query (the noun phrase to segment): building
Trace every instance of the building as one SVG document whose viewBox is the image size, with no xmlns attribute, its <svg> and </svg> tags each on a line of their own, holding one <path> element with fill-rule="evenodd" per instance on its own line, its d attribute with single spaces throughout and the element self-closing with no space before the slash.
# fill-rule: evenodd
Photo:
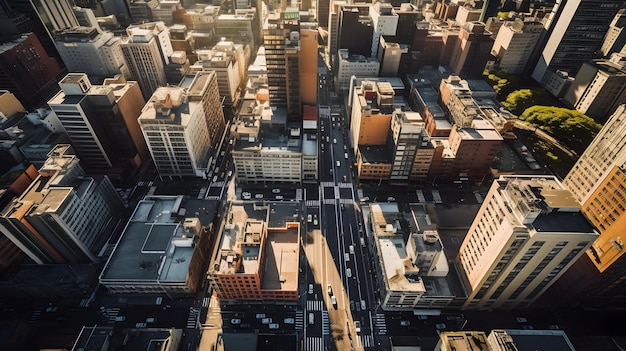
<svg viewBox="0 0 626 351">
<path fill-rule="evenodd" d="M 235 126 L 233 134 L 236 139 L 232 154 L 237 176 L 237 181 L 245 183 L 270 182 L 300 183 L 305 179 L 311 180 L 312 177 L 317 176 L 317 142 L 311 140 L 302 130 L 302 126 L 292 126 L 286 123 L 286 116 L 283 110 L 272 111 L 267 104 L 249 104 L 245 101 L 242 110 L 250 108 L 251 116 L 242 116 Z"/>
<path fill-rule="evenodd" d="M 159 4 L 159 0 L 128 0 L 128 6 L 130 15 L 134 23 L 151 22 L 153 21 L 152 10 L 157 8 Z"/>
<path fill-rule="evenodd" d="M 173 49 L 169 38 L 169 31 L 163 22 L 153 22 L 139 25 L 135 25 L 127 27 L 127 33 L 129 38 L 124 41 L 121 46 L 125 62 L 130 72 L 131 77 L 138 82 L 143 94 L 145 100 L 148 100 L 152 94 L 158 87 L 166 85 L 167 81 L 165 74 L 165 67 L 170 61 L 170 57 L 173 53 Z"/>
<path fill-rule="evenodd" d="M 564 331 L 560 330 L 506 330 L 494 329 L 489 334 L 487 339 L 489 348 L 493 351 L 535 350 L 545 348 L 552 350 L 574 351 L 576 350 Z"/>
<path fill-rule="evenodd" d="M 369 4 L 364 3 L 355 5 L 345 5 L 340 7 L 337 41 L 336 50 L 346 49 L 353 55 L 361 55 L 367 57 L 371 57 L 372 43 L 368 38 L 373 38 L 374 34 L 374 30 L 372 22 L 369 16 Z M 331 61 L 333 70 L 337 70 L 337 62 Z M 336 57 L 337 53 L 335 50 L 330 52 L 331 57 Z M 363 38 L 363 40 L 354 40 L 354 38 Z"/>
<path fill-rule="evenodd" d="M 270 14 L 268 21 L 263 30 L 268 83 L 271 105 L 275 107 L 286 107 L 290 121 L 302 121 L 300 86 L 300 31 L 299 14 L 291 9 L 286 12 L 277 14 Z"/>
<path fill-rule="evenodd" d="M 111 293 L 162 293 L 172 297 L 191 295 L 198 289 L 207 257 L 204 251 L 208 249 L 208 235 L 202 226 L 199 218 L 185 216 L 186 206 L 183 195 L 177 196 L 148 196 L 139 202 L 100 275 L 99 282 Z"/>
<path fill-rule="evenodd" d="M 464 5 L 465 6 L 460 6 L 458 9 L 454 20 L 458 25 L 462 26 L 469 22 L 481 21 L 481 17 L 482 9 L 480 8 L 475 8 L 471 6 L 469 2 Z"/>
<path fill-rule="evenodd" d="M 620 52 L 626 43 L 626 30 L 624 30 L 626 25 L 626 16 L 625 9 L 620 9 L 611 22 L 605 36 L 600 50 L 603 56 L 608 57 L 613 53 Z"/>
<path fill-rule="evenodd" d="M 317 105 L 318 67 L 318 33 L 317 29 L 305 28 L 301 28 L 300 33 L 299 80 L 301 85 L 300 90 L 300 100 L 303 105 L 313 106 Z"/>
<path fill-rule="evenodd" d="M 494 351 L 489 344 L 485 332 L 477 331 L 457 331 L 449 332 L 445 331 L 440 333 L 438 342 L 434 350 L 437 351 Z M 461 7 L 462 10 L 465 7 Z"/>
<path fill-rule="evenodd" d="M 626 304 L 623 293 L 623 283 L 626 272 L 626 259 L 624 255 L 623 243 L 626 239 L 623 234 L 626 217 L 623 200 L 626 196 L 626 145 L 624 136 L 626 132 L 624 121 L 626 117 L 626 107 L 623 105 L 618 108 L 569 172 L 563 183 L 582 205 L 582 210 L 600 234 L 586 253 L 555 285 L 550 291 L 552 297 L 545 303 L 554 304 L 575 304 L 603 309 L 623 308 Z"/>
<path fill-rule="evenodd" d="M 449 268 L 442 244 L 435 226 L 431 224 L 427 209 L 421 206 L 413 206 L 410 213 L 404 213 L 399 210 L 398 203 L 372 203 L 365 211 L 367 228 L 371 230 L 371 235 L 367 234 L 367 239 L 370 243 L 370 250 L 376 254 L 373 266 L 377 272 L 375 286 L 379 287 L 380 304 L 383 310 L 410 311 L 422 312 L 426 314 L 437 313 L 437 309 L 447 307 L 455 296 L 448 278 Z M 408 228 L 397 220 L 398 216 L 409 218 Z"/>
<path fill-rule="evenodd" d="M 316 13 L 316 18 L 319 26 L 323 28 L 329 28 L 329 12 L 332 5 L 333 1 L 329 0 L 318 0 L 315 7 Z"/>
<path fill-rule="evenodd" d="M 542 23 L 538 22 L 525 22 L 519 19 L 512 21 L 505 21 L 499 29 L 491 50 L 491 54 L 496 58 L 494 68 L 505 71 L 512 74 L 521 74 L 525 68 L 544 28 Z"/>
<path fill-rule="evenodd" d="M 0 89 L 9 90 L 28 108 L 37 108 L 59 89 L 57 83 L 63 73 L 61 68 L 55 59 L 47 54 L 37 37 L 32 32 L 9 42 L 0 44 Z"/>
<path fill-rule="evenodd" d="M 380 69 L 379 76 L 384 77 L 403 76 L 406 70 L 405 66 L 408 59 L 409 48 L 407 44 L 402 44 L 388 40 L 383 36 L 381 36 L 378 51 L 377 57 L 380 64 Z"/>
<path fill-rule="evenodd" d="M 85 167 L 95 172 L 107 174 L 116 174 L 125 178 L 132 175 L 148 157 L 146 145 L 141 135 L 137 122 L 143 103 L 141 92 L 136 82 L 116 83 L 101 85 L 92 85 L 86 74 L 78 73 L 70 73 L 58 83 L 62 91 L 48 101 L 48 105 L 56 114 L 77 153 Z"/>
<path fill-rule="evenodd" d="M 207 274 L 211 287 L 221 302 L 239 303 L 243 301 L 255 301 L 259 302 L 280 301 L 284 303 L 296 303 L 299 296 L 298 281 L 300 262 L 300 224 L 297 213 L 297 206 L 291 203 L 269 202 L 262 205 L 250 203 L 236 203 L 230 202 L 225 211 L 225 217 L 229 220 L 224 226 L 214 250 Z"/>
<path fill-rule="evenodd" d="M 380 70 L 380 63 L 377 58 L 362 56 L 364 55 L 351 55 L 348 49 L 339 49 L 337 55 L 338 59 L 336 80 L 335 85 L 336 90 L 346 91 L 350 87 L 350 83 L 352 76 L 369 77 L 377 77 Z"/>
<path fill-rule="evenodd" d="M 589 0 L 579 0 L 577 1 L 558 1 L 546 25 L 547 33 L 542 42 L 537 44 L 539 54 L 532 73 L 532 78 L 543 85 L 558 71 L 564 71 L 574 77 L 581 65 L 585 62 L 595 58 L 601 47 L 603 40 L 611 22 L 622 6 L 622 0 L 605 0 L 601 1 Z"/>
<path fill-rule="evenodd" d="M 210 158 L 222 136 L 225 127 L 225 123 L 221 106 L 216 73 L 212 72 L 197 72 L 187 88 L 179 87 L 162 87 L 157 89 L 143 109 L 138 121 L 160 177 L 207 177 Z"/>
<path fill-rule="evenodd" d="M 216 36 L 237 43 L 249 44 L 251 51 L 256 51 L 261 44 L 259 29 L 255 28 L 255 22 L 258 21 L 258 15 L 253 9 L 244 11 L 238 10 L 236 11 L 241 13 L 229 14 L 220 14 L 215 21 L 214 31 Z"/>
<path fill-rule="evenodd" d="M 60 263 L 81 263 L 96 262 L 101 251 L 111 233 L 105 229 L 109 223 L 123 208 L 121 200 L 107 177 L 94 178 L 86 176 L 76 156 L 71 154 L 69 145 L 59 144 L 50 152 L 48 160 L 39 170 L 39 175 L 24 192 L 3 209 L 0 218 L 0 231 L 25 253 L 30 259 L 39 264 Z"/>
<path fill-rule="evenodd" d="M 403 44 L 410 45 L 414 37 L 417 27 L 416 23 L 420 22 L 424 19 L 424 15 L 422 13 L 422 9 L 410 3 L 402 3 L 400 6 L 393 9 L 398 16 L 398 21 L 396 30 L 395 39 L 399 44 Z"/>
<path fill-rule="evenodd" d="M 393 158 L 389 180 L 394 181 L 408 180 L 421 181 L 426 180 L 434 152 L 429 139 L 429 136 L 424 129 L 425 125 L 419 113 L 415 112 L 403 112 L 398 109 L 392 115 L 390 132 L 393 143 Z"/>
<path fill-rule="evenodd" d="M 453 71 L 457 74 L 467 78 L 478 78 L 482 77 L 482 73 L 490 56 L 490 52 L 494 42 L 490 32 L 485 30 L 485 24 L 481 22 L 468 22 L 461 27 L 458 35 L 459 39 L 457 43 L 450 46 L 452 50 L 451 56 L 449 64 Z"/>
<path fill-rule="evenodd" d="M 13 93 L 7 90 L 0 90 L 0 123 L 3 123 L 7 118 L 12 116 L 17 113 L 25 113 L 26 111 L 20 101 L 16 97 Z"/>
<path fill-rule="evenodd" d="M 626 86 L 626 57 L 618 53 L 612 53 L 610 60 L 602 59 L 586 62 L 582 65 L 570 87 L 564 97 L 564 101 L 577 110 L 586 115 L 603 124 L 617 108 L 621 104 L 626 102 L 626 94 L 624 90 Z"/>
<path fill-rule="evenodd" d="M 395 12 L 391 4 L 378 2 L 369 7 L 369 16 L 371 19 L 373 31 L 371 46 L 371 54 L 368 56 L 374 57 L 378 57 L 378 52 L 380 40 L 380 37 L 384 35 L 389 36 L 395 36 L 398 23 L 398 16 Z"/>
<path fill-rule="evenodd" d="M 492 185 L 460 248 L 456 263 L 469 295 L 462 308 L 467 309 L 497 308 L 504 309 L 526 309 L 545 292 L 584 252 L 598 236 L 581 211 L 580 205 L 568 190 L 553 176 L 500 176 Z"/>
</svg>

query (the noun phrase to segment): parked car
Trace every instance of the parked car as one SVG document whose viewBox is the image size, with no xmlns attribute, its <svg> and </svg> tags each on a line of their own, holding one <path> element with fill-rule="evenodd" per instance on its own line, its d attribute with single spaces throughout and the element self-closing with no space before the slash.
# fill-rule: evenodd
<svg viewBox="0 0 626 351">
<path fill-rule="evenodd" d="M 279 329 L 279 324 L 277 323 L 272 323 L 268 325 L 269 329 Z"/>
<path fill-rule="evenodd" d="M 259 313 L 254 316 L 258 319 L 262 319 L 266 317 L 267 316 L 263 313 Z"/>
<path fill-rule="evenodd" d="M 436 329 L 440 330 L 445 329 L 446 329 L 446 325 L 443 323 L 439 323 L 435 325 Z"/>
<path fill-rule="evenodd" d="M 257 199 L 262 199 L 263 198 L 263 194 L 256 194 L 255 197 Z"/>
<path fill-rule="evenodd" d="M 356 333 L 360 333 L 361 329 L 361 326 L 360 321 L 356 321 L 354 322 L 355 328 Z"/>
<path fill-rule="evenodd" d="M 232 325 L 242 324 L 241 323 L 241 319 L 238 319 L 234 318 L 236 319 L 231 319 L 231 321 L 230 321 Z"/>
<path fill-rule="evenodd" d="M 263 318 L 262 320 L 262 324 L 268 324 L 272 323 L 272 318 Z"/>
<path fill-rule="evenodd" d="M 327 290 L 328 294 L 332 296 L 333 294 L 332 286 L 329 283 L 327 286 Z"/>
<path fill-rule="evenodd" d="M 295 324 L 295 319 L 293 318 L 284 318 L 284 320 L 283 320 L 285 324 Z"/>
<path fill-rule="evenodd" d="M 400 323 L 401 326 L 410 326 L 411 322 L 410 324 L 410 321 L 406 320 L 401 320 Z"/>
<path fill-rule="evenodd" d="M 141 328 L 145 328 L 147 327 L 147 323 L 143 322 L 139 322 L 141 323 L 136 323 L 135 328 L 139 329 Z"/>
<path fill-rule="evenodd" d="M 148 317 L 150 318 L 146 318 L 146 323 L 156 323 L 157 319 L 153 317 Z"/>
<path fill-rule="evenodd" d="M 275 193 L 276 194 L 281 192 L 281 190 L 277 188 L 273 188 L 275 189 L 272 189 L 272 193 Z"/>
<path fill-rule="evenodd" d="M 335 296 L 331 296 L 331 302 L 334 308 L 336 309 L 337 307 L 337 301 Z"/>
<path fill-rule="evenodd" d="M 313 284 L 309 284 L 308 288 L 308 292 L 309 294 L 313 294 L 313 288 L 314 288 Z"/>
</svg>

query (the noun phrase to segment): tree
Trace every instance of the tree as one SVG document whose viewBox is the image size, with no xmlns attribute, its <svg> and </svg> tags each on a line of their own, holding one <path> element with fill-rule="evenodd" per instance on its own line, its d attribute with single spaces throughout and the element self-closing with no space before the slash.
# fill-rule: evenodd
<svg viewBox="0 0 626 351">
<path fill-rule="evenodd" d="M 566 144 L 578 153 L 582 153 L 593 139 L 602 126 L 589 117 L 578 111 L 550 106 L 533 106 L 526 109 L 520 116 L 520 120 L 536 126 L 545 131 Z"/>
<path fill-rule="evenodd" d="M 510 93 L 502 104 L 505 108 L 517 115 L 518 115 L 524 111 L 529 107 L 535 105 L 540 101 L 542 101 L 545 99 L 546 95 L 545 91 L 540 89 L 520 89 L 514 91 Z"/>
</svg>

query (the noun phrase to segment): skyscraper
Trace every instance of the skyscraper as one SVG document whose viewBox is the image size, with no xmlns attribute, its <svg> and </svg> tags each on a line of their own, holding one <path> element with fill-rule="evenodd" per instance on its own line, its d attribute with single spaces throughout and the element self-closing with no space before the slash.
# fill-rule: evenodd
<svg viewBox="0 0 626 351">
<path fill-rule="evenodd" d="M 136 121 L 143 105 L 143 101 L 137 82 L 131 82 L 98 86 L 92 86 L 86 74 L 78 73 L 69 73 L 59 84 L 62 90 L 47 103 L 51 109 L 56 113 L 72 144 L 84 165 L 93 171 L 122 175 L 127 172 L 131 173 L 147 158 L 147 151 L 145 143 L 139 134 L 139 128 Z M 113 167 L 120 167 L 116 171 Z"/>
<path fill-rule="evenodd" d="M 626 258 L 624 249 L 626 218 L 626 105 L 621 105 L 609 119 L 566 177 L 563 183 L 582 205 L 582 211 L 601 234 L 581 258 L 549 291 L 550 295 L 545 302 L 551 305 L 562 303 L 571 304 L 579 304 L 593 308 L 606 308 L 617 309 L 626 307 L 626 298 L 624 294 L 626 281 Z"/>
<path fill-rule="evenodd" d="M 575 75 L 583 63 L 596 57 L 602 45 L 603 40 L 611 22 L 623 4 L 623 0 L 575 0 L 571 1 L 557 0 L 553 13 L 549 15 L 549 21 L 546 25 L 547 31 L 544 41 L 539 43 L 537 48 L 541 51 L 532 73 L 532 78 L 543 84 L 548 81 L 556 74 L 557 70 L 567 71 L 571 76 Z"/>
<path fill-rule="evenodd" d="M 79 159 L 70 152 L 70 145 L 59 144 L 50 153 L 45 163 L 39 170 L 39 175 L 27 189 L 9 205 L 0 212 L 0 231 L 5 235 L 37 264 L 58 263 L 85 263 L 97 261 L 97 255 L 108 239 L 103 230 L 113 216 L 123 208 L 121 200 L 107 177 L 95 178 L 87 177 L 79 164 Z"/>
<path fill-rule="evenodd" d="M 169 38 L 168 29 L 163 22 L 152 22 L 126 28 L 129 38 L 126 42 L 121 44 L 124 59 L 133 79 L 138 82 L 143 94 L 145 100 L 148 100 L 152 94 L 158 87 L 166 85 L 167 81 L 165 73 L 165 67 L 169 62 L 169 58 L 173 53 L 173 49 Z"/>
<path fill-rule="evenodd" d="M 579 204 L 554 176 L 502 176 L 494 181 L 460 248 L 456 263 L 469 295 L 463 308 L 487 308 L 520 309 L 527 308 L 549 288 L 584 252 L 598 236 L 593 228 L 581 212 Z"/>
</svg>

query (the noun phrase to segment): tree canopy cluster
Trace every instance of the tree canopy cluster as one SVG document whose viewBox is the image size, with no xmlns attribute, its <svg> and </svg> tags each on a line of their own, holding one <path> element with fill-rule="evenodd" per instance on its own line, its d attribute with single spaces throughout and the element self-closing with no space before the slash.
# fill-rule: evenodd
<svg viewBox="0 0 626 351">
<path fill-rule="evenodd" d="M 578 111 L 569 109 L 550 106 L 533 106 L 528 108 L 518 117 L 523 121 L 536 126 L 568 145 L 572 149 L 580 154 L 582 153 L 597 134 L 602 127 L 591 118 Z"/>
</svg>

